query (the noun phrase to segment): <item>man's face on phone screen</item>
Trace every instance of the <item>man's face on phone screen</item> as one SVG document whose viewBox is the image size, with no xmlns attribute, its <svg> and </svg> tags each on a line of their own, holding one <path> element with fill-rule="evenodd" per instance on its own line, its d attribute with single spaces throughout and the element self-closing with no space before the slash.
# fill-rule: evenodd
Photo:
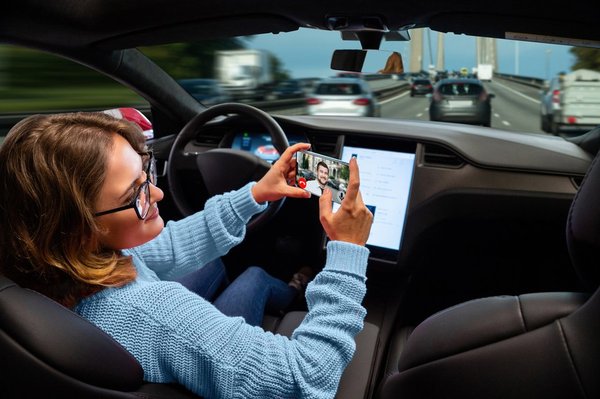
<svg viewBox="0 0 600 399">
<path fill-rule="evenodd" d="M 321 186 L 325 186 L 328 180 L 328 169 L 324 167 L 320 164 L 317 169 L 317 179 L 319 183 Z"/>
</svg>

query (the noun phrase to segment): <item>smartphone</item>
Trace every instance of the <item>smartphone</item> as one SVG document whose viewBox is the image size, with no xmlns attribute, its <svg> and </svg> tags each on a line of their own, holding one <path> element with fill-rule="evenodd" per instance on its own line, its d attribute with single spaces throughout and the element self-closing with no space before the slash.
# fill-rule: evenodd
<svg viewBox="0 0 600 399">
<path fill-rule="evenodd" d="M 326 188 L 332 191 L 332 199 L 334 202 L 341 203 L 345 196 L 348 185 L 349 177 L 349 164 L 338 159 L 324 155 L 309 151 L 300 151 L 296 153 L 297 166 L 296 169 L 296 184 L 297 186 L 310 192 L 314 195 L 321 196 L 323 192 Z"/>
</svg>

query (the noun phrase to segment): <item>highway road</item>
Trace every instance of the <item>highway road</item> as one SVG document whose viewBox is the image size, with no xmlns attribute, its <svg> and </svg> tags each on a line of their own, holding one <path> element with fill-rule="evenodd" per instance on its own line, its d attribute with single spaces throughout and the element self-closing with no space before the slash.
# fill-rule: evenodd
<svg viewBox="0 0 600 399">
<path fill-rule="evenodd" d="M 496 77 L 492 82 L 483 83 L 487 91 L 496 95 L 492 100 L 492 127 L 515 132 L 548 134 L 541 130 L 540 123 L 540 89 Z M 429 98 L 422 96 L 410 97 L 408 90 L 379 101 L 382 106 L 381 117 L 388 118 L 419 120 L 429 120 Z M 306 109 L 303 105 L 290 108 L 273 111 L 277 114 L 297 115 L 306 114 Z M 375 84 L 380 88 L 382 81 L 369 82 Z"/>
<path fill-rule="evenodd" d="M 487 91 L 496 95 L 492 100 L 492 127 L 510 131 L 523 132 L 544 133 L 540 128 L 540 113 L 539 89 L 504 80 L 497 79 L 490 83 L 483 83 Z M 382 117 L 391 118 L 429 120 L 429 99 L 424 96 L 410 97 L 409 92 L 405 92 L 382 101 Z"/>
</svg>

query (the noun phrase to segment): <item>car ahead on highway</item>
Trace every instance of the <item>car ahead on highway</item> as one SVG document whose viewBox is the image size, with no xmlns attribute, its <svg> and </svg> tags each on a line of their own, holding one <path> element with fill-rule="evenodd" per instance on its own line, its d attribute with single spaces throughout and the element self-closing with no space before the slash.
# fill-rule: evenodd
<svg viewBox="0 0 600 399">
<path fill-rule="evenodd" d="M 209 106 L 230 101 L 231 97 L 222 87 L 216 79 L 208 79 L 199 78 L 195 79 L 182 79 L 177 82 L 196 99 L 204 105 Z"/>
<path fill-rule="evenodd" d="M 319 82 L 311 96 L 307 100 L 309 115 L 332 116 L 366 116 L 371 117 L 380 116 L 380 105 L 370 86 L 363 79 L 351 78 L 332 78 L 323 80 Z"/>
<path fill-rule="evenodd" d="M 541 98 L 540 116 L 542 130 L 557 135 L 562 131 L 579 132 L 592 128 L 600 123 L 600 72 L 586 69 L 580 69 L 567 74 L 562 74 L 553 78 L 543 92 Z"/>
<path fill-rule="evenodd" d="M 299 80 L 287 80 L 278 84 L 273 91 L 273 95 L 275 99 L 303 98 L 305 96 L 305 92 Z"/>
<path fill-rule="evenodd" d="M 433 92 L 433 85 L 430 79 L 421 78 L 417 78 L 412 80 L 410 88 L 410 96 L 413 97 L 416 95 L 425 95 L 429 94 Z"/>
<path fill-rule="evenodd" d="M 442 79 L 435 86 L 433 92 L 430 97 L 431 101 L 429 107 L 430 120 L 435 121 L 458 122 L 462 123 L 477 124 L 485 126 L 491 126 L 491 100 L 495 95 L 487 92 L 481 81 L 474 79 L 467 79 L 459 78 L 457 79 Z"/>
<path fill-rule="evenodd" d="M 264 398 L 266 390 L 287 389 L 270 397 L 323 397 L 343 399 L 502 398 L 600 398 L 599 265 L 599 162 L 600 128 L 568 137 L 556 136 L 540 131 L 539 81 L 575 63 L 585 63 L 591 50 L 574 46 L 600 43 L 597 3 L 572 0 L 561 14 L 541 1 L 514 2 L 466 0 L 416 2 L 307 0 L 301 2 L 229 0 L 216 1 L 162 0 L 6 0 L 0 18 L 0 139 L 18 122 L 31 114 L 136 108 L 148 118 L 148 143 L 157 161 L 158 185 L 165 197 L 158 205 L 162 219 L 169 224 L 202 210 L 209 197 L 234 190 L 261 177 L 290 142 L 309 141 L 314 152 L 347 161 L 356 155 L 360 171 L 360 197 L 375 216 L 366 245 L 369 251 L 365 294 L 353 291 L 364 307 L 353 324 L 358 332 L 353 342 L 330 341 L 341 351 L 307 352 L 306 324 L 321 320 L 324 328 L 310 339 L 323 339 L 345 327 L 329 323 L 328 312 L 306 315 L 314 299 L 341 300 L 313 284 L 285 314 L 268 311 L 260 328 L 271 332 L 268 340 L 287 347 L 289 358 L 276 364 L 293 372 L 290 378 L 272 385 L 269 366 L 245 376 L 230 370 L 253 361 L 269 363 L 274 352 L 270 344 L 253 356 L 243 349 L 232 354 L 226 344 L 215 349 L 220 367 L 210 369 L 192 386 L 183 386 L 162 363 L 143 368 L 134 343 L 116 341 L 110 334 L 35 292 L 35 285 L 21 289 L 0 275 L 0 374 L 1 398 Z M 215 76 L 215 51 L 245 48 L 269 51 L 271 80 L 310 78 L 311 83 L 337 74 L 330 69 L 333 50 L 396 51 L 402 53 L 407 76 L 420 77 L 438 42 L 444 41 L 445 64 L 434 68 L 468 73 L 485 53 L 497 56 L 491 126 L 429 121 L 429 98 L 410 98 L 408 81 L 375 74 L 385 63 L 359 67 L 362 79 L 345 79 L 343 85 L 358 84 L 379 95 L 381 118 L 366 117 L 369 101 L 344 100 L 338 116 L 307 115 L 306 104 L 281 107 L 283 101 L 205 106 L 176 82 L 181 79 Z M 324 265 L 329 239 L 322 225 L 318 198 L 269 202 L 265 211 L 249 221 L 243 241 L 220 257 L 231 280 L 257 264 L 273 276 L 287 282 L 301 266 L 312 265 L 321 281 L 354 273 L 343 264 Z M 249 326 L 235 318 L 221 333 L 228 344 Z M 350 363 L 342 375 L 332 373 L 328 361 L 341 358 Z M 453 108 L 460 109 L 474 99 L 449 93 Z M 193 331 L 221 316 L 215 313 L 187 325 Z M 307 354 L 308 370 L 291 361 L 299 351 Z M 236 68 L 254 74 L 264 71 L 240 61 Z M 310 390 L 316 381 L 327 381 L 328 392 Z M 120 326 L 124 321 L 107 314 L 109 326 Z M 10 212 L 23 215 L 28 210 L 16 205 Z M 163 384 L 149 377 L 160 369 Z M 131 335 L 152 333 L 147 329 L 132 329 Z M 81 236 L 81 247 L 97 245 Z M 160 306 L 163 298 L 159 297 L 147 306 Z M 411 41 L 386 40 L 395 35 Z M 251 386 L 241 384 L 249 378 L 257 383 Z M 204 336 L 193 343 L 204 346 Z"/>
</svg>

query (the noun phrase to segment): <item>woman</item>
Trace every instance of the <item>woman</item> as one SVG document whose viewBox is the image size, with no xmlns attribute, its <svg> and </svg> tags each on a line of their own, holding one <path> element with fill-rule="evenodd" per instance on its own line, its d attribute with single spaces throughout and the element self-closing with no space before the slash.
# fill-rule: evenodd
<svg viewBox="0 0 600 399">
<path fill-rule="evenodd" d="M 258 397 L 333 397 L 342 372 L 354 352 L 354 335 L 360 331 L 365 312 L 360 304 L 365 293 L 365 273 L 368 251 L 364 246 L 369 234 L 372 216 L 361 201 L 356 160 L 351 161 L 351 176 L 346 198 L 336 214 L 331 211 L 331 193 L 327 192 L 320 199 L 321 222 L 329 238 L 327 264 L 307 288 L 306 297 L 310 311 L 291 339 L 267 333 L 237 317 L 228 317 L 204 299 L 173 280 L 224 254 L 243 239 L 246 224 L 252 215 L 263 210 L 268 202 L 285 197 L 308 197 L 308 192 L 285 183 L 295 179 L 294 152 L 310 148 L 301 142 L 287 149 L 263 178 L 236 191 L 210 198 L 203 211 L 164 226 L 157 204 L 163 197 L 162 191 L 153 184 L 150 155 L 145 152 L 142 132 L 134 125 L 102 114 L 80 113 L 29 117 L 13 128 L 0 148 L 0 260 L 2 273 L 24 286 L 37 290 L 70 307 L 108 333 L 138 359 L 144 371 L 145 380 L 153 382 L 176 382 L 207 398 Z"/>
</svg>

